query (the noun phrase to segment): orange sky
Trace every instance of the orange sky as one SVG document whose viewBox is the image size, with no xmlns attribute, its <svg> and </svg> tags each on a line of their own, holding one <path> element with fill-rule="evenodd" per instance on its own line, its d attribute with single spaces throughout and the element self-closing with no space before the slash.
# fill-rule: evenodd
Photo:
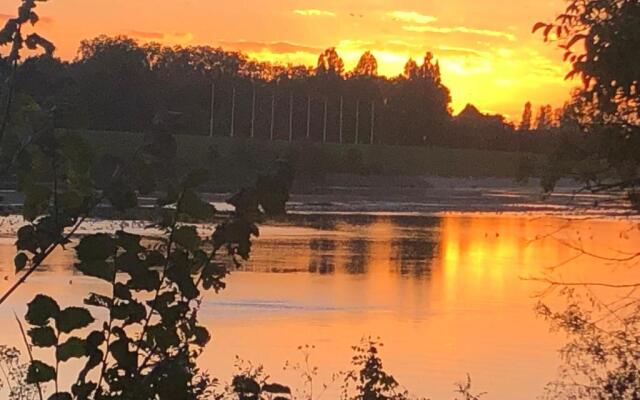
<svg viewBox="0 0 640 400">
<path fill-rule="evenodd" d="M 256 58 L 287 62 L 315 64 L 318 52 L 327 47 L 336 46 L 348 68 L 352 68 L 363 51 L 371 50 L 378 59 L 380 72 L 386 75 L 399 74 L 408 57 L 420 58 L 428 50 L 433 52 L 440 61 L 444 82 L 451 89 L 454 109 L 459 112 L 466 103 L 473 103 L 484 111 L 503 113 L 513 120 L 519 120 L 524 102 L 530 100 L 536 105 L 549 103 L 558 107 L 565 101 L 574 83 L 562 81 L 568 66 L 561 64 L 561 52 L 553 46 L 543 43 L 540 36 L 530 34 L 534 22 L 551 19 L 563 8 L 564 0 L 449 0 L 445 1 L 403 0 L 248 0 L 226 1 L 198 0 L 52 0 L 38 5 L 39 14 L 44 18 L 36 29 L 57 45 L 58 55 L 64 58 L 73 58 L 80 40 L 102 34 L 125 34 L 143 41 L 158 41 L 170 44 L 210 44 L 243 51 Z M 0 6 L 0 21 L 14 14 L 17 0 L 4 0 Z"/>
</svg>

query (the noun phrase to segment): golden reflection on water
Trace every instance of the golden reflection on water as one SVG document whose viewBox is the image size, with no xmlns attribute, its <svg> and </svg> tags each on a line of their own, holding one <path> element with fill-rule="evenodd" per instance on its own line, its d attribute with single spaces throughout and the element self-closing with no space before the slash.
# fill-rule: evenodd
<svg viewBox="0 0 640 400">
<path fill-rule="evenodd" d="M 366 216 L 292 216 L 290 223 L 264 226 L 249 263 L 229 277 L 228 288 L 219 295 L 207 294 L 201 316 L 212 331 L 214 340 L 201 359 L 202 366 L 223 379 L 231 376 L 235 354 L 264 365 L 273 377 L 295 382 L 293 374 L 281 371 L 285 360 L 297 361 L 296 346 L 309 343 L 317 347 L 311 359 L 321 370 L 319 380 L 328 381 L 330 374 L 348 367 L 351 346 L 365 335 L 380 336 L 386 344 L 383 353 L 385 366 L 414 393 L 436 399 L 452 397 L 453 383 L 471 374 L 479 390 L 488 391 L 492 399 L 534 398 L 554 375 L 558 359 L 556 352 L 562 338 L 548 334 L 548 325 L 534 316 L 532 309 L 544 285 L 523 278 L 549 275 L 558 279 L 585 281 L 623 281 L 638 274 L 633 265 L 610 264 L 584 255 L 565 265 L 566 261 L 575 258 L 579 247 L 610 257 L 634 250 L 640 236 L 636 224 L 628 221 L 567 220 L 546 217 L 463 214 L 438 217 Z M 11 310 L 23 314 L 25 304 L 37 291 L 59 296 L 65 304 L 79 302 L 83 293 L 104 289 L 98 282 L 71 273 L 72 252 L 54 252 L 45 269 L 37 274 L 0 309 L 0 319 L 7 328 L 0 330 L 0 342 L 15 343 L 18 336 Z M 0 241 L 0 277 L 1 290 L 12 282 L 13 239 Z M 544 300 L 559 304 L 555 296 Z"/>
</svg>

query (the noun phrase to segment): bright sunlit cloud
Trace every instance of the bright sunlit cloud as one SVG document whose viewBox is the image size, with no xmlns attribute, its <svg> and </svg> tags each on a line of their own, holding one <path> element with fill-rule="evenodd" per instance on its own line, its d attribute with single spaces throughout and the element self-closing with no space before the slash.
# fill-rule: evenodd
<svg viewBox="0 0 640 400">
<path fill-rule="evenodd" d="M 303 16 L 326 17 L 334 17 L 337 15 L 336 14 L 330 11 L 323 10 L 317 9 L 297 9 L 293 11 L 293 12 L 298 15 Z"/>
<path fill-rule="evenodd" d="M 393 11 L 385 14 L 397 21 L 408 23 L 421 24 L 428 24 L 437 21 L 437 18 L 433 16 L 421 14 L 414 11 Z"/>
<path fill-rule="evenodd" d="M 189 45 L 194 39 L 194 35 L 190 32 L 150 32 L 134 30 L 129 30 L 127 35 L 144 42 L 148 42 L 151 41 L 174 45 Z"/>
<path fill-rule="evenodd" d="M 423 33 L 427 32 L 444 34 L 459 33 L 501 38 L 511 41 L 516 41 L 516 36 L 513 34 L 505 32 L 482 29 L 469 28 L 464 26 L 448 27 L 438 27 L 427 25 L 423 26 L 411 25 L 403 26 L 402 29 L 409 32 L 416 32 Z"/>
</svg>

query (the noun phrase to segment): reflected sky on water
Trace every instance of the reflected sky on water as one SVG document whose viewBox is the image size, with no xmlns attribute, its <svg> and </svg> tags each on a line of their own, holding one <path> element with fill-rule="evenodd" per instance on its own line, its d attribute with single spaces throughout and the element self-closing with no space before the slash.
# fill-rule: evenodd
<svg viewBox="0 0 640 400">
<path fill-rule="evenodd" d="M 235 355 L 263 364 L 273 377 L 295 385 L 299 380 L 281 368 L 286 361 L 300 361 L 297 346 L 305 344 L 316 345 L 311 359 L 320 369 L 319 381 L 328 381 L 331 373 L 348 368 L 351 346 L 367 335 L 379 336 L 386 343 L 382 353 L 386 367 L 413 393 L 435 399 L 453 398 L 453 384 L 471 374 L 477 389 L 489 392 L 490 399 L 534 398 L 555 373 L 562 336 L 550 334 L 548 325 L 533 314 L 533 307 L 545 285 L 522 278 L 546 276 L 582 281 L 622 281 L 634 275 L 633 266 L 610 263 L 585 256 L 576 257 L 578 247 L 610 257 L 634 250 L 640 236 L 636 223 L 623 220 L 570 220 L 532 215 L 464 214 L 436 216 L 356 214 L 318 215 L 308 213 L 289 216 L 286 220 L 264 224 L 254 246 L 251 260 L 230 275 L 227 289 L 217 295 L 207 293 L 200 316 L 213 333 L 213 340 L 201 358 L 202 366 L 223 379 L 231 376 Z M 16 343 L 18 331 L 11 312 L 24 313 L 24 305 L 37 291 L 55 295 L 63 304 L 77 303 L 85 292 L 105 290 L 102 284 L 71 271 L 72 252 L 57 251 L 43 268 L 0 309 L 0 317 L 5 328 L 0 331 L 0 343 Z M 13 237 L 0 239 L 0 288 L 5 289 L 13 280 Z M 113 223 L 97 223 L 95 230 L 111 228 Z M 545 301 L 559 303 L 553 295 Z"/>
</svg>

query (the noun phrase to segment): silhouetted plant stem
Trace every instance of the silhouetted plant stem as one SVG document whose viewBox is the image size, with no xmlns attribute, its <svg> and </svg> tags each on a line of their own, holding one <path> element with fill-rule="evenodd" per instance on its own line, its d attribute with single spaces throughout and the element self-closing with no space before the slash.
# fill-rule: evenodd
<svg viewBox="0 0 640 400">
<path fill-rule="evenodd" d="M 150 309 L 147 315 L 140 334 L 140 338 L 136 348 L 136 362 L 137 362 L 145 335 L 146 335 L 150 321 L 155 311 L 155 306 L 164 282 L 169 265 L 171 257 L 174 238 L 174 234 L 179 216 L 184 195 L 184 189 L 180 195 L 176 203 L 176 208 L 175 215 L 169 230 L 169 235 L 166 252 L 166 258 L 158 286 L 155 291 L 154 297 L 151 303 Z M 143 367 L 154 352 L 150 352 L 146 357 L 144 362 L 138 366 L 137 375 L 141 372 Z"/>
<path fill-rule="evenodd" d="M 14 311 L 14 316 L 16 320 L 20 330 L 23 341 L 25 345 L 30 362 L 33 362 L 34 358 L 33 359 L 33 354 L 31 348 L 31 346 L 28 341 L 22 323 L 15 312 Z M 39 383 L 35 384 L 38 390 L 39 398 L 41 400 L 43 400 L 43 393 L 41 387 Z M 7 377 L 7 381 L 9 385 L 11 383 L 10 382 Z M 3 371 L 4 373 L 4 368 Z"/>
<path fill-rule="evenodd" d="M 102 364 L 101 369 L 96 388 L 94 392 L 94 398 L 100 393 L 102 392 L 101 387 L 105 372 L 107 367 L 107 363 L 109 355 L 109 347 L 112 334 L 111 330 L 114 321 L 111 309 L 109 309 L 109 319 L 107 327 L 107 333 L 105 341 L 105 353 L 102 360 Z M 111 300 L 111 305 L 113 306 L 115 299 L 115 285 L 117 277 L 117 271 L 115 267 L 111 282 L 112 291 Z M 114 254 L 114 258 L 117 256 Z"/>
</svg>

